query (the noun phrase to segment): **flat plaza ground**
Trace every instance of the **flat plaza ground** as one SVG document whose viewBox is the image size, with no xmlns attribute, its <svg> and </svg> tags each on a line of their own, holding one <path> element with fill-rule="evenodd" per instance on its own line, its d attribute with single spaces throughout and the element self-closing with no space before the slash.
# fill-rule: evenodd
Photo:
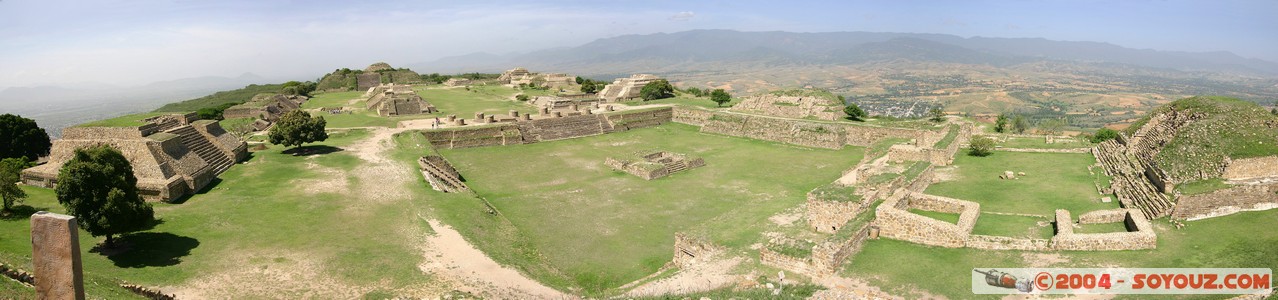
<svg viewBox="0 0 1278 300">
<path fill-rule="evenodd" d="M 592 137 L 515 146 L 441 150 L 466 179 L 471 188 L 494 205 L 516 229 L 528 247 L 535 248 L 541 259 L 520 259 L 513 262 L 530 270 L 550 269 L 543 273 L 534 270 L 531 275 L 552 285 L 595 292 L 613 288 L 651 274 L 672 258 L 673 233 L 683 231 L 708 237 L 716 243 L 739 249 L 764 240 L 759 233 L 769 224 L 768 217 L 804 203 L 806 191 L 832 181 L 861 158 L 861 149 L 853 147 L 837 150 L 803 148 L 768 142 L 698 133 L 696 127 L 677 123 L 663 126 Z M 650 148 L 703 157 L 707 166 L 650 181 L 608 168 L 602 163 L 608 156 L 623 156 Z M 457 220 L 459 232 L 482 234 L 483 227 L 467 220 Z M 480 248 L 497 257 L 512 251 L 508 245 L 485 246 L 479 241 Z"/>
</svg>

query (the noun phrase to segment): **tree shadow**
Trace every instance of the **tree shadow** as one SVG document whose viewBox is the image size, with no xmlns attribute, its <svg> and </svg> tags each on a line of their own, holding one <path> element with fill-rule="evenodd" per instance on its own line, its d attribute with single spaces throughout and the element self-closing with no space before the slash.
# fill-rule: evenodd
<svg viewBox="0 0 1278 300">
<path fill-rule="evenodd" d="M 7 211 L 0 211 L 0 220 L 8 221 L 29 219 L 36 212 L 49 210 L 51 208 L 43 207 L 38 208 L 23 204 L 24 205 L 16 205 L 12 207 Z"/>
<path fill-rule="evenodd" d="M 102 245 L 96 246 L 88 252 L 97 253 L 106 256 L 118 267 L 129 268 L 137 268 L 171 266 L 181 263 L 181 258 L 190 254 L 191 250 L 199 246 L 200 242 L 196 239 L 163 232 L 138 232 L 117 237 L 114 242 L 116 247 L 106 248 Z"/>
<path fill-rule="evenodd" d="M 306 156 L 327 154 L 344 150 L 345 149 L 326 145 L 309 145 L 307 146 L 302 146 L 284 150 L 280 153 L 289 154 L 296 156 Z"/>
</svg>

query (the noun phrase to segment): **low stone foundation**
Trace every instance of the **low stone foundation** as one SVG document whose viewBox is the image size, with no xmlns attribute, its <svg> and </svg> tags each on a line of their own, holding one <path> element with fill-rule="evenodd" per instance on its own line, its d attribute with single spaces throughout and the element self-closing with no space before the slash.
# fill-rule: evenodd
<svg viewBox="0 0 1278 300">
<path fill-rule="evenodd" d="M 979 203 L 901 190 L 897 190 L 882 204 L 876 210 L 876 219 L 873 223 L 880 228 L 880 235 L 884 237 L 912 242 L 921 244 L 953 248 L 964 247 L 979 214 Z M 948 213 L 960 213 L 960 219 L 957 224 L 947 222 L 908 212 L 911 208 L 916 209 Z"/>
<path fill-rule="evenodd" d="M 1245 211 L 1254 211 L 1278 208 L 1278 183 L 1268 185 L 1241 185 L 1204 194 L 1177 197 L 1177 204 L 1171 214 L 1171 218 L 1183 220 L 1197 220 L 1228 215 Z"/>
<path fill-rule="evenodd" d="M 683 268 L 702 262 L 715 255 L 724 251 L 723 247 L 714 244 L 699 238 L 693 238 L 682 232 L 675 233 L 674 251 L 671 263 L 676 267 Z"/>
<path fill-rule="evenodd" d="M 504 122 L 496 123 L 492 125 L 426 130 L 420 131 L 434 147 L 451 149 L 492 146 L 527 144 L 545 141 L 590 136 L 659 125 L 669 122 L 671 118 L 671 108 L 658 108 L 647 110 L 624 111 L 608 114 L 590 114 L 564 115 L 556 110 L 553 114 L 532 118 L 526 116 L 519 118 L 513 117 L 503 118 Z M 464 125 L 466 119 L 454 118 L 454 122 Z"/>
<path fill-rule="evenodd" d="M 1080 216 L 1080 224 L 1090 224 L 1123 222 L 1127 228 L 1128 232 L 1080 234 L 1073 232 L 1073 222 L 1069 211 L 1061 209 L 1056 211 L 1056 234 L 1052 239 L 1052 248 L 1058 250 L 1091 251 L 1128 250 L 1155 249 L 1157 245 L 1156 236 L 1149 222 L 1140 211 L 1133 209 L 1120 209 L 1097 211 L 1086 213 Z"/>
<path fill-rule="evenodd" d="M 646 180 L 651 180 L 668 176 L 674 173 L 705 166 L 705 162 L 702 158 L 675 153 L 662 151 L 654 151 L 637 154 L 629 158 L 617 158 L 609 157 L 605 159 L 605 164 L 615 170 L 622 171 L 637 176 Z"/>
</svg>

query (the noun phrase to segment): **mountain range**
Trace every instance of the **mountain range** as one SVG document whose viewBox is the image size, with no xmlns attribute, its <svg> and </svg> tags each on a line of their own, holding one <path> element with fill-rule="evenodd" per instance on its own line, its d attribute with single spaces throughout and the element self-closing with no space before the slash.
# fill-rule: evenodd
<svg viewBox="0 0 1278 300">
<path fill-rule="evenodd" d="M 1133 49 L 1100 42 L 1055 41 L 1039 38 L 1009 38 L 963 37 L 939 34 L 856 32 L 801 33 L 787 32 L 744 32 L 728 30 L 694 30 L 685 32 L 629 35 L 600 39 L 580 46 L 549 49 L 520 54 L 506 55 L 479 53 L 444 58 L 430 62 L 408 65 L 415 70 L 445 73 L 505 70 L 513 66 L 586 74 L 619 74 L 635 72 L 676 72 L 697 71 L 680 66 L 703 67 L 707 64 L 747 64 L 765 66 L 808 65 L 841 65 L 901 59 L 915 61 L 1003 66 L 1039 61 L 1054 61 L 1115 64 L 1187 72 L 1216 72 L 1245 76 L 1278 77 L 1278 63 L 1241 57 L 1229 52 L 1186 52 Z"/>
</svg>

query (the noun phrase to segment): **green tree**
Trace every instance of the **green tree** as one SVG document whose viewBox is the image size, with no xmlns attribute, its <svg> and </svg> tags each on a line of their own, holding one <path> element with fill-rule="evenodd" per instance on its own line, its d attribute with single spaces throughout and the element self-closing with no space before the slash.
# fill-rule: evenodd
<svg viewBox="0 0 1278 300">
<path fill-rule="evenodd" d="M 1023 133 L 1028 130 L 1030 126 L 1028 120 L 1024 116 L 1020 115 L 1015 115 L 1012 119 L 1012 128 L 1013 132 L 1019 134 Z"/>
<path fill-rule="evenodd" d="M 1062 133 L 1064 128 L 1068 123 L 1067 119 L 1061 118 L 1050 119 L 1042 120 L 1038 122 L 1038 128 L 1041 129 L 1043 134 L 1054 135 L 1058 135 Z"/>
<path fill-rule="evenodd" d="M 290 81 L 283 84 L 281 89 L 281 93 L 289 95 L 295 95 L 310 96 L 310 93 L 316 90 L 317 85 L 313 82 L 306 82 Z"/>
<path fill-rule="evenodd" d="M 49 153 L 51 146 L 50 138 L 44 129 L 40 128 L 34 120 L 11 114 L 2 114 L 0 118 L 0 159 L 7 158 L 24 158 L 28 160 L 34 160 Z"/>
<path fill-rule="evenodd" d="M 944 121 L 945 112 L 939 107 L 934 107 L 928 111 L 929 120 L 939 123 Z"/>
<path fill-rule="evenodd" d="M 581 85 L 580 91 L 584 93 L 594 93 L 598 91 L 598 88 L 594 81 L 584 81 Z"/>
<path fill-rule="evenodd" d="M 94 236 L 106 236 L 105 246 L 109 248 L 113 247 L 113 235 L 147 229 L 155 222 L 153 208 L 139 197 L 136 186 L 137 180 L 127 159 L 116 149 L 105 145 L 76 150 L 72 159 L 63 166 L 58 175 L 55 191 L 59 203 L 65 207 L 70 214 L 78 219 L 80 226 Z"/>
<path fill-rule="evenodd" d="M 722 89 L 714 89 L 710 94 L 711 100 L 721 107 L 722 105 L 731 101 L 731 95 Z"/>
<path fill-rule="evenodd" d="M 973 136 L 969 142 L 969 150 L 968 154 L 972 156 L 976 156 L 981 157 L 987 156 L 991 154 L 995 144 L 993 140 L 987 137 L 983 136 Z"/>
<path fill-rule="evenodd" d="M 857 121 L 864 121 L 869 115 L 857 105 L 854 103 L 849 103 L 844 107 L 843 111 L 848 117 L 850 119 Z"/>
<path fill-rule="evenodd" d="M 317 116 L 313 117 L 308 113 L 302 110 L 295 110 L 284 114 L 269 131 L 269 141 L 273 144 L 283 145 L 287 147 L 299 146 L 305 143 L 308 143 L 326 140 L 328 136 L 325 131 L 326 122 L 322 116 Z"/>
<path fill-rule="evenodd" d="M 527 95 L 523 94 L 518 94 L 515 96 L 518 101 L 525 102 L 529 100 L 531 98 Z"/>
<path fill-rule="evenodd" d="M 998 114 L 995 124 L 995 132 L 1002 133 L 1006 131 L 1008 123 L 1008 118 L 1006 114 Z"/>
<path fill-rule="evenodd" d="M 1093 143 L 1100 143 L 1109 140 L 1116 139 L 1118 136 L 1118 132 L 1112 129 L 1106 128 L 1102 128 L 1095 133 L 1095 134 L 1091 136 L 1090 141 Z"/>
<path fill-rule="evenodd" d="M 647 84 L 641 89 L 640 94 L 643 100 L 653 100 L 669 98 L 674 96 L 674 88 L 666 79 L 660 79 Z"/>
<path fill-rule="evenodd" d="M 21 203 L 27 196 L 25 192 L 16 185 L 20 178 L 20 171 L 31 166 L 24 158 L 5 158 L 0 161 L 0 197 L 3 201 L 3 211 L 7 213 L 15 203 Z"/>
<path fill-rule="evenodd" d="M 585 79 L 579 76 L 576 76 L 575 81 L 578 84 L 583 84 L 585 81 Z"/>
<path fill-rule="evenodd" d="M 1278 108 L 1275 108 L 1271 110 L 1271 114 L 1276 115 L 1274 116 L 1278 116 Z"/>
<path fill-rule="evenodd" d="M 685 88 L 685 92 L 696 97 L 700 97 L 704 96 L 704 92 L 700 89 L 695 87 L 690 87 L 686 89 Z"/>
</svg>

